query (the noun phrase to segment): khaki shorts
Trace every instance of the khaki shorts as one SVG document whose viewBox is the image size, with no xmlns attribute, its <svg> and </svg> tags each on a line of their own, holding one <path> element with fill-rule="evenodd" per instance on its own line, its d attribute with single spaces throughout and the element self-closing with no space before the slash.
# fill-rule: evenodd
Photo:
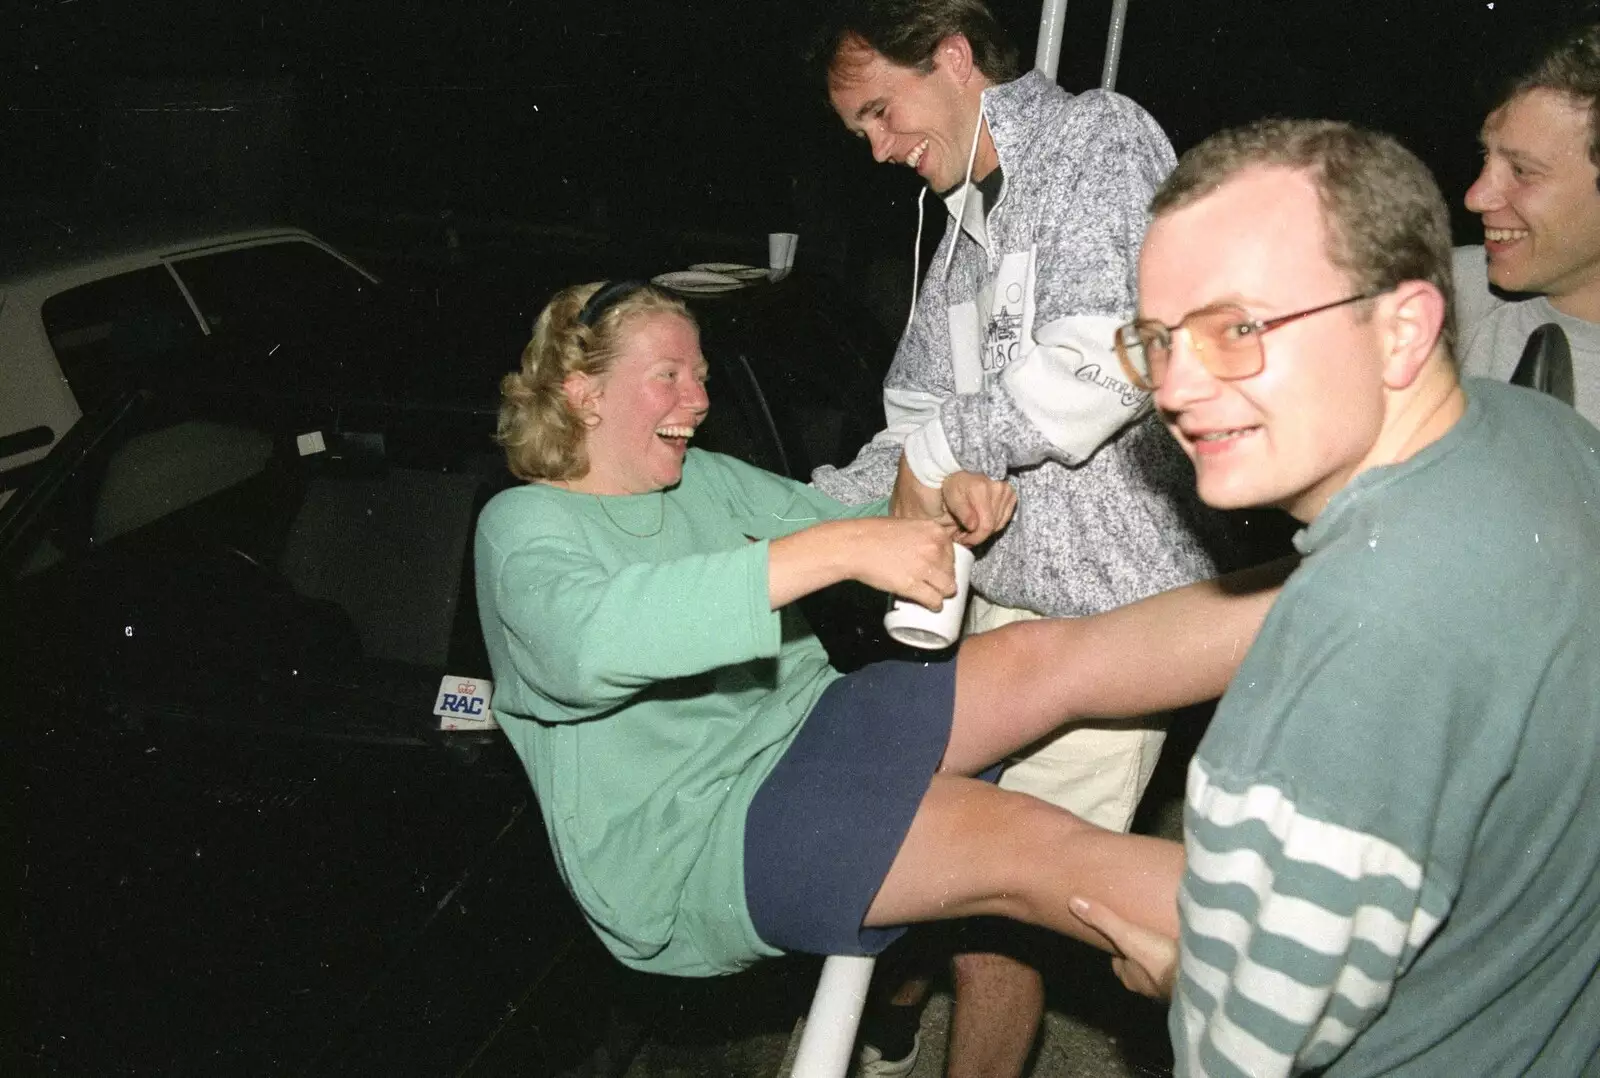
<svg viewBox="0 0 1600 1078">
<path fill-rule="evenodd" d="M 1037 743 L 1008 761 L 998 783 L 1002 788 L 1030 794 L 1070 811 L 1102 827 L 1126 832 L 1156 765 L 1165 737 L 1166 715 L 1154 715 L 1137 721 L 1073 726 L 1064 733 Z M 971 595 L 964 628 L 968 634 L 992 630 L 1009 623 L 1041 618 L 1036 612 L 993 604 L 975 594 Z"/>
</svg>

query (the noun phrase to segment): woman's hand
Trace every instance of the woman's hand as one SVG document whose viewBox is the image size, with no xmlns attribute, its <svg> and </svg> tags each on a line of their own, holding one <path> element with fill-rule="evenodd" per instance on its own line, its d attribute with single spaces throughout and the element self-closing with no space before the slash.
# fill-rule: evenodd
<svg viewBox="0 0 1600 1078">
<path fill-rule="evenodd" d="M 1073 898 L 1069 904 L 1079 919 L 1105 936 L 1114 947 L 1112 968 L 1127 989 L 1158 1000 L 1170 999 L 1174 988 L 1178 963 L 1178 946 L 1176 940 L 1125 920 L 1104 905 L 1081 898 Z"/>
<path fill-rule="evenodd" d="M 951 528 L 940 521 L 891 517 L 871 517 L 825 522 L 771 542 L 769 550 L 769 599 L 772 610 L 844 579 L 853 579 L 936 610 L 956 591 Z"/>
<path fill-rule="evenodd" d="M 1008 482 L 994 480 L 977 473 L 964 471 L 953 474 L 944 480 L 941 490 L 943 505 L 955 524 L 957 541 L 969 547 L 978 545 L 1006 526 L 1014 512 L 1017 500 L 1015 491 Z"/>
<path fill-rule="evenodd" d="M 952 535 L 948 525 L 940 521 L 886 517 L 865 519 L 857 522 L 867 526 L 853 543 L 854 565 L 850 577 L 877 589 L 917 603 L 931 610 L 939 610 L 944 599 L 956 595 L 956 584 Z"/>
</svg>

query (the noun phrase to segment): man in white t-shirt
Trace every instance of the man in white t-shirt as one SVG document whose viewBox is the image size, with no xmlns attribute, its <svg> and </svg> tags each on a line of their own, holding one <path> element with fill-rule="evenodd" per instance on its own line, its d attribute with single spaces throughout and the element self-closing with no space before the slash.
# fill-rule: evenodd
<svg viewBox="0 0 1600 1078">
<path fill-rule="evenodd" d="M 1571 351 L 1575 408 L 1592 422 L 1600 421 L 1600 131 L 1595 110 L 1600 102 L 1600 24 L 1591 24 L 1561 36 L 1532 69 L 1514 80 L 1482 126 L 1483 169 L 1464 198 L 1467 208 L 1483 217 L 1484 245 L 1456 248 L 1454 259 L 1463 374 L 1510 380 L 1532 332 L 1551 322 L 1563 329 Z"/>
</svg>

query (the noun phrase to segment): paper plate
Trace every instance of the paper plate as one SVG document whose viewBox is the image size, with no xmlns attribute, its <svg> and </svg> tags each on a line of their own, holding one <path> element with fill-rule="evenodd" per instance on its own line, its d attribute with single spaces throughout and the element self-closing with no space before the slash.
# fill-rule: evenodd
<svg viewBox="0 0 1600 1078">
<path fill-rule="evenodd" d="M 729 275 L 700 269 L 661 273 L 653 278 L 653 282 L 678 292 L 688 294 L 711 294 L 730 291 L 745 287 L 747 283 Z"/>
<path fill-rule="evenodd" d="M 763 268 L 742 264 L 722 262 L 709 262 L 690 265 L 689 270 L 714 273 L 731 277 L 743 281 L 763 280 L 768 277 L 769 271 Z"/>
</svg>

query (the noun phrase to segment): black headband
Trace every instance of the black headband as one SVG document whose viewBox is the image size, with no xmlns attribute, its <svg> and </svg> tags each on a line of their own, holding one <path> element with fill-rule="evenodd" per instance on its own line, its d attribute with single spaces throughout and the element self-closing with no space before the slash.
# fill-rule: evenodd
<svg viewBox="0 0 1600 1078">
<path fill-rule="evenodd" d="M 606 282 L 586 302 L 577 317 L 577 321 L 584 326 L 592 328 L 608 309 L 637 292 L 649 288 L 648 282 L 635 279 L 628 279 Z"/>
</svg>

